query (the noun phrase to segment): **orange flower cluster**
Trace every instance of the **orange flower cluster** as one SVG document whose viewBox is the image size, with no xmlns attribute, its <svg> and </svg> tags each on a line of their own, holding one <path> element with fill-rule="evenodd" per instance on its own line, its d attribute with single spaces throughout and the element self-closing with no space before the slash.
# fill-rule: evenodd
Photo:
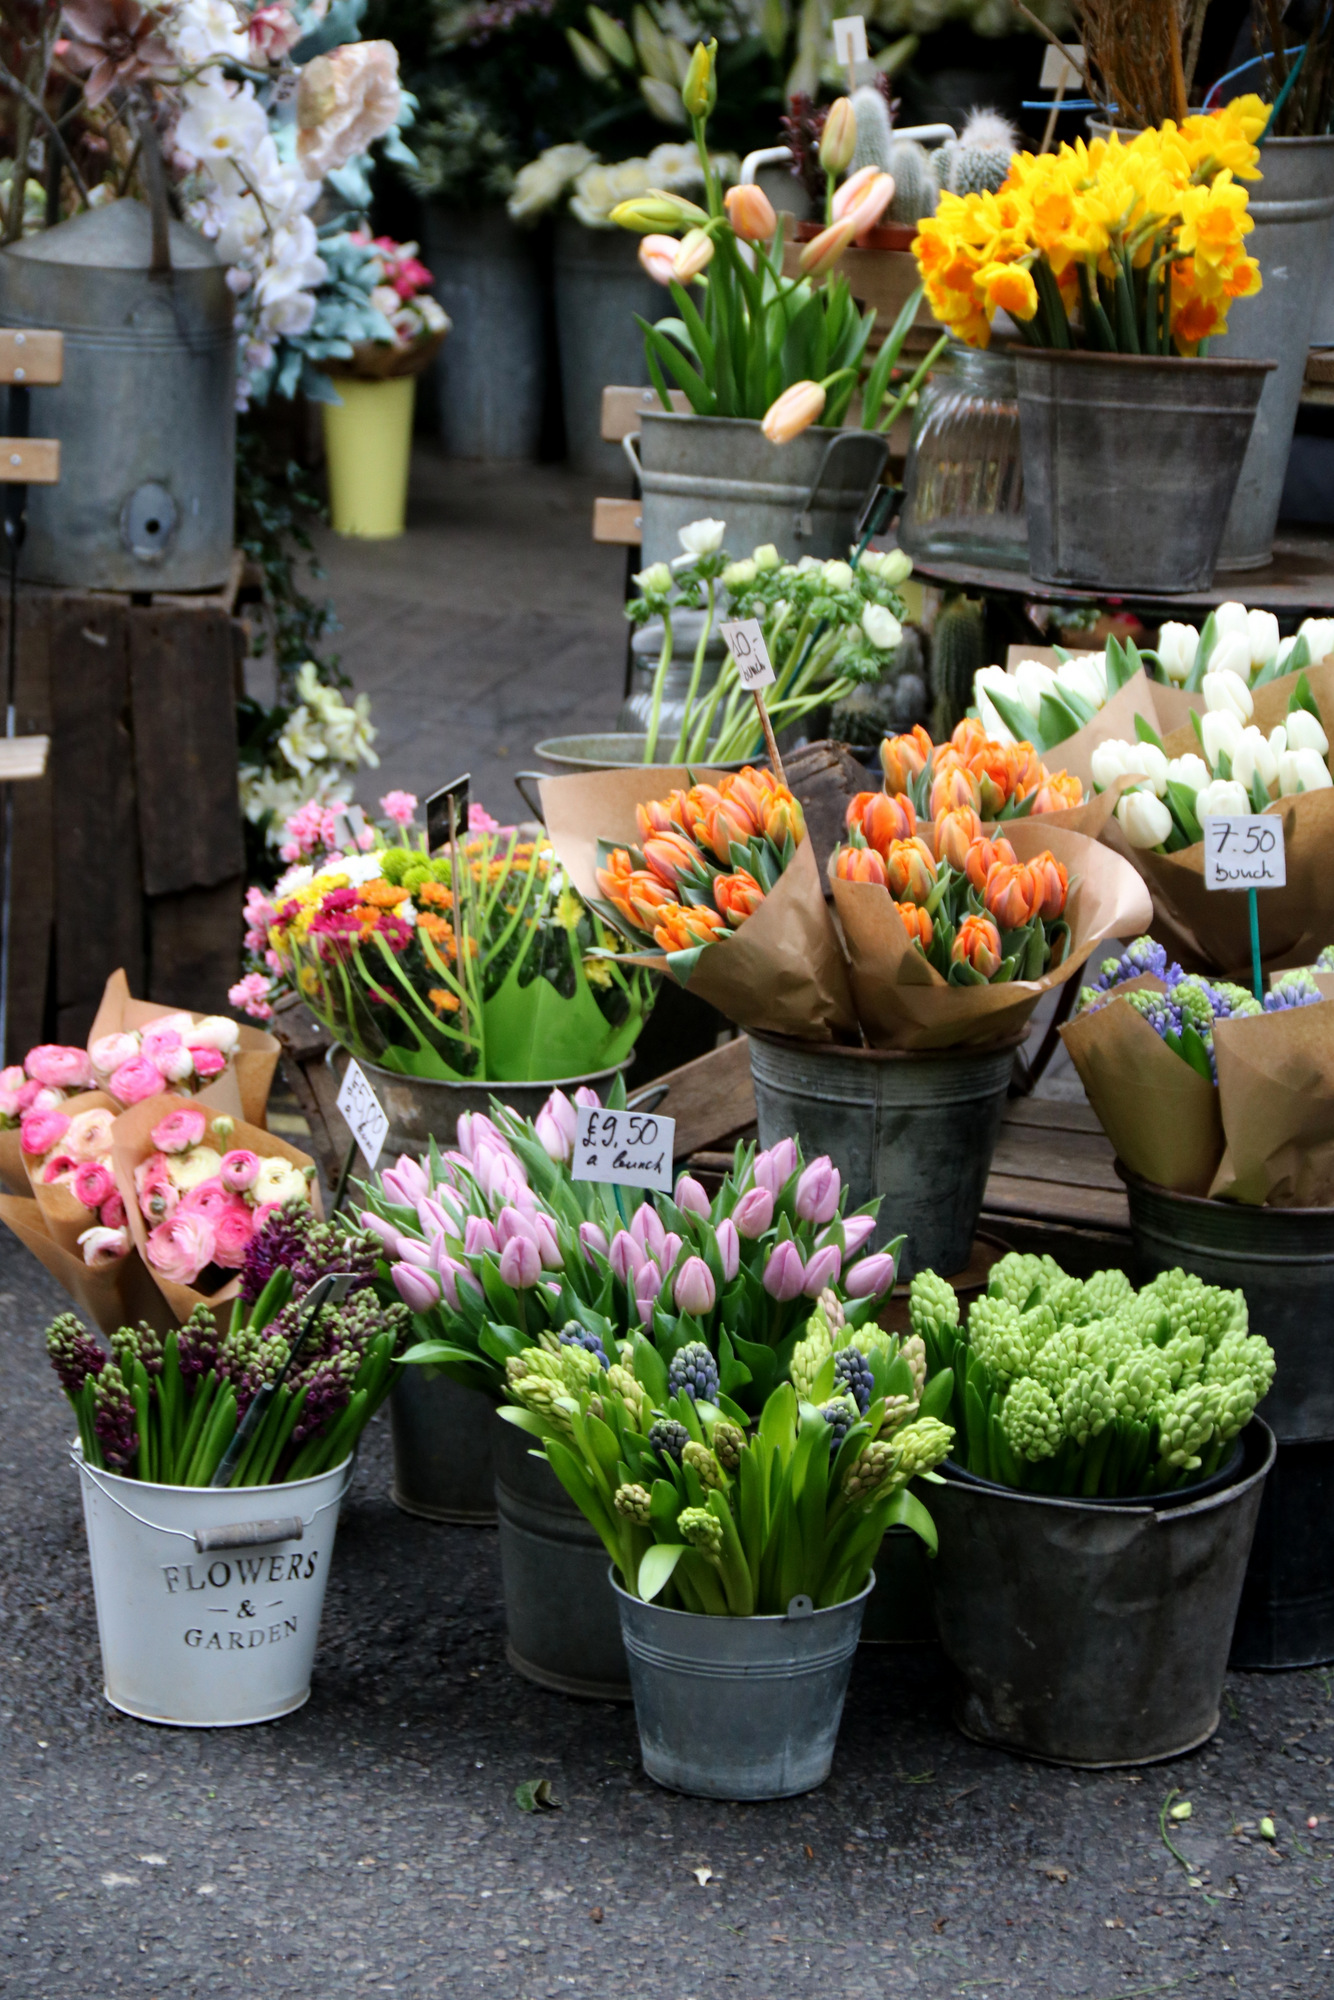
<svg viewBox="0 0 1334 2000">
<path fill-rule="evenodd" d="M 802 809 L 790 791 L 767 771 L 746 769 L 636 807 L 641 849 L 614 848 L 596 875 L 603 895 L 631 926 L 650 935 L 659 947 L 669 952 L 715 941 L 756 913 L 767 892 L 755 873 L 743 867 L 730 868 L 733 847 L 765 843 L 780 855 L 789 841 L 798 845 L 806 834 Z"/>
<path fill-rule="evenodd" d="M 929 777 L 929 809 L 933 819 L 948 807 L 969 807 L 984 820 L 995 819 L 1035 794 L 1030 812 L 1043 813 L 1076 806 L 1083 801 L 1083 784 L 1073 773 L 1048 771 L 1030 742 L 1003 744 L 989 737 L 981 721 L 968 717 L 958 725 L 948 743 L 938 747 L 919 724 L 912 732 L 883 740 L 880 752 L 887 794 L 909 793 L 925 770 Z"/>
</svg>

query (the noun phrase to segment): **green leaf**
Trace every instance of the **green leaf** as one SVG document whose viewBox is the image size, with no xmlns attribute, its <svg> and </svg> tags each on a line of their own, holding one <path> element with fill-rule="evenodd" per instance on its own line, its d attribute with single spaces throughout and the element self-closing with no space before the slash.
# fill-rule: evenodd
<svg viewBox="0 0 1334 2000">
<path fill-rule="evenodd" d="M 1188 1063 L 1208 1082 L 1214 1082 L 1207 1048 L 1198 1032 L 1192 1024 L 1188 1022 L 1183 1025 L 1180 1035 L 1180 1052 Z"/>
<path fill-rule="evenodd" d="M 1217 643 L 1218 629 L 1215 613 L 1211 610 L 1201 630 L 1194 663 L 1183 685 L 1183 692 L 1200 692 L 1208 662 Z"/>
<path fill-rule="evenodd" d="M 661 1407 L 668 1399 L 668 1371 L 666 1362 L 655 1346 L 640 1333 L 635 1333 L 633 1345 L 633 1367 L 636 1378 L 648 1393 L 654 1407 Z"/>
<path fill-rule="evenodd" d="M 919 1416 L 934 1418 L 943 1422 L 947 1421 L 954 1390 L 954 1370 L 947 1367 L 934 1374 L 923 1391 L 919 1406 Z"/>
<path fill-rule="evenodd" d="M 1288 714 L 1292 713 L 1299 709 L 1303 709 L 1320 721 L 1320 711 L 1313 695 L 1305 671 L 1299 674 L 1296 687 L 1290 696 L 1288 704 Z"/>
<path fill-rule="evenodd" d="M 1162 739 L 1152 725 L 1141 715 L 1137 712 L 1134 718 L 1136 740 L 1150 744 L 1166 753 Z"/>
<path fill-rule="evenodd" d="M 651 1602 L 659 1595 L 671 1578 L 680 1560 L 688 1552 L 685 1544 L 655 1544 L 645 1552 L 641 1561 L 637 1581 L 637 1593 L 644 1602 Z"/>
<path fill-rule="evenodd" d="M 988 689 L 987 698 L 1016 740 L 1032 742 L 1035 749 L 1041 754 L 1051 747 L 1031 713 L 1017 695 L 1002 694 Z M 1069 729 L 1062 729 L 1063 736 L 1071 733 Z"/>
<path fill-rule="evenodd" d="M 515 1804 L 524 1812 L 533 1813 L 542 1810 L 560 1810 L 559 1805 L 552 1793 L 550 1780 L 546 1778 L 524 1781 L 517 1785 L 514 1795 Z"/>
<path fill-rule="evenodd" d="M 1178 822 L 1188 844 L 1195 844 L 1204 837 L 1195 811 L 1196 794 L 1176 779 L 1169 779 L 1166 794 L 1166 801 Z"/>
<path fill-rule="evenodd" d="M 887 1525 L 902 1525 L 916 1533 L 933 1556 L 938 1552 L 938 1538 L 935 1523 L 928 1510 L 916 1496 L 905 1488 L 894 1495 L 888 1510 Z"/>
</svg>

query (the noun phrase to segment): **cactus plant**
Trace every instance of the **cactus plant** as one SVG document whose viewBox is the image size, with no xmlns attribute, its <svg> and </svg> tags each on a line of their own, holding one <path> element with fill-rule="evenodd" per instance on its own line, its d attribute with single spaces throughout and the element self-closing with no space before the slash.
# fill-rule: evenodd
<svg viewBox="0 0 1334 2000">
<path fill-rule="evenodd" d="M 959 139 L 942 145 L 936 153 L 935 168 L 941 189 L 959 195 L 996 191 L 1008 175 L 1010 162 L 1018 146 L 1017 134 L 1009 121 L 993 110 L 973 110 Z"/>
<path fill-rule="evenodd" d="M 899 139 L 892 144 L 886 163 L 887 170 L 895 180 L 895 192 L 888 211 L 888 220 L 913 225 L 935 213 L 939 194 L 939 183 L 932 157 L 920 143 L 908 139 Z"/>
<path fill-rule="evenodd" d="M 851 102 L 856 121 L 856 144 L 848 172 L 852 174 L 869 165 L 882 170 L 889 170 L 889 155 L 893 144 L 892 125 L 889 105 L 882 90 L 876 84 L 865 84 L 853 91 Z"/>
<path fill-rule="evenodd" d="M 932 734 L 938 742 L 946 739 L 964 716 L 972 700 L 973 682 L 977 670 L 986 664 L 983 601 L 971 599 L 960 593 L 948 598 L 937 615 L 932 635 L 931 684 L 933 699 Z"/>
</svg>

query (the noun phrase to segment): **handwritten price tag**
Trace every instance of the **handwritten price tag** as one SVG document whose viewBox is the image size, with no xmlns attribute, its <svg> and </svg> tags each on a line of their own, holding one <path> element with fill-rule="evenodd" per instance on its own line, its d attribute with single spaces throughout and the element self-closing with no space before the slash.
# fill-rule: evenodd
<svg viewBox="0 0 1334 2000">
<path fill-rule="evenodd" d="M 571 1172 L 574 1179 L 671 1191 L 675 1119 L 668 1117 L 622 1110 L 581 1107 Z"/>
<path fill-rule="evenodd" d="M 836 60 L 844 67 L 869 59 L 865 20 L 860 14 L 833 20 L 832 31 Z"/>
<path fill-rule="evenodd" d="M 1205 885 L 1207 890 L 1242 890 L 1286 886 L 1284 833 L 1282 820 L 1274 815 L 1206 816 L 1202 822 L 1205 848 Z"/>
<path fill-rule="evenodd" d="M 350 1060 L 336 1099 L 337 1107 L 348 1125 L 367 1164 L 368 1170 L 374 1170 L 389 1130 L 389 1120 L 364 1073 L 355 1060 Z"/>
<path fill-rule="evenodd" d="M 759 621 L 749 619 L 722 623 L 721 630 L 724 641 L 737 666 L 742 687 L 751 692 L 772 685 L 775 677 Z"/>
</svg>

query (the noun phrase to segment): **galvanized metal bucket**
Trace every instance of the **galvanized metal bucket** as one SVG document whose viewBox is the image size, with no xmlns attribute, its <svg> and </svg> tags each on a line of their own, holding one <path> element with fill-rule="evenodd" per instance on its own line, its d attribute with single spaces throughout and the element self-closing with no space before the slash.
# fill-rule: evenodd
<svg viewBox="0 0 1334 2000">
<path fill-rule="evenodd" d="M 785 1616 L 738 1618 L 694 1614 L 647 1603 L 626 1593 L 607 1572 L 619 1613 L 633 1692 L 645 1774 L 663 1787 L 695 1796 L 743 1801 L 789 1797 L 812 1790 L 828 1778 L 866 1601 L 876 1583 L 873 1575 L 855 1599 L 816 1611 L 808 1597 L 794 1597 Z"/>
<path fill-rule="evenodd" d="M 262 1487 L 219 1489 L 157 1485 L 87 1466 L 77 1443 L 71 1454 L 80 1476 L 107 1701 L 135 1718 L 181 1727 L 231 1727 L 274 1720 L 302 1706 L 309 1697 L 312 1668 L 341 1502 L 351 1481 L 354 1458 L 314 1478 Z"/>
<path fill-rule="evenodd" d="M 523 1676 L 541 1686 L 567 1694 L 603 1700 L 629 1701 L 630 1683 L 616 1606 L 608 1579 L 607 1555 L 601 1540 L 569 1498 L 529 1435 L 496 1415 L 491 1426 L 501 1565 L 508 1631 L 506 1651 L 511 1665 Z"/>
<path fill-rule="evenodd" d="M 1020 348 L 1015 351 L 1031 569 L 1034 579 L 1099 590 L 1171 593 L 1205 589 L 1210 583 L 1264 382 L 1276 364 L 1268 360 L 1214 360 Z"/>
<path fill-rule="evenodd" d="M 643 765 L 647 736 L 643 733 L 606 732 L 546 739 L 535 745 L 535 753 L 564 772 L 587 772 L 603 769 L 618 769 Z M 713 770 L 740 770 L 746 759 L 719 761 L 706 752 L 703 760 Z M 518 778 L 525 779 L 533 774 L 520 773 Z"/>
<path fill-rule="evenodd" d="M 604 1100 L 616 1077 L 629 1063 L 576 1077 L 530 1082 L 462 1082 L 406 1076 L 360 1058 L 360 1065 L 390 1122 L 381 1153 L 387 1161 L 405 1153 L 421 1156 L 433 1136 L 441 1148 L 454 1146 L 458 1117 L 469 1112 L 488 1112 L 493 1098 L 528 1118 L 534 1117 L 555 1087 L 570 1095 L 580 1087 L 593 1088 Z M 329 1053 L 331 1061 L 346 1054 L 337 1047 Z"/>
<path fill-rule="evenodd" d="M 601 437 L 601 394 L 607 385 L 638 384 L 647 379 L 643 334 L 635 315 L 652 322 L 674 310 L 670 296 L 648 276 L 638 261 L 638 237 L 620 228 L 589 229 L 567 212 L 557 220 L 553 265 L 556 324 L 568 460 L 577 471 L 624 476 L 625 461 L 619 444 Z"/>
<path fill-rule="evenodd" d="M 811 1043 L 751 1032 L 749 1044 L 761 1146 L 769 1147 L 788 1134 L 798 1137 L 807 1156 L 828 1154 L 847 1185 L 849 1213 L 879 1194 L 881 1198 L 875 1245 L 906 1233 L 900 1278 L 929 1268 L 949 1277 L 967 1267 L 1021 1035 L 985 1050 L 883 1051 Z"/>
<path fill-rule="evenodd" d="M 1225 571 L 1257 567 L 1269 562 L 1308 355 L 1334 260 L 1330 252 L 1334 227 L 1334 136 L 1266 138 L 1261 155 L 1262 180 L 1248 185 L 1248 214 L 1256 226 L 1246 240 L 1246 250 L 1261 264 L 1262 289 L 1255 297 L 1233 303 L 1227 335 L 1209 342 L 1211 358 L 1266 357 L 1278 363 L 1265 384 L 1223 534 L 1216 567 Z"/>
<path fill-rule="evenodd" d="M 169 223 L 170 270 L 152 272 L 152 220 L 146 204 L 124 199 L 87 212 L 10 245 L 0 256 L 0 326 L 60 330 L 65 337 L 62 385 L 40 391 L 40 433 L 61 442 L 60 483 L 29 489 L 27 534 L 19 574 L 28 581 L 83 590 L 178 592 L 218 588 L 229 575 L 234 544 L 235 380 L 234 305 L 223 265 L 205 239 L 175 220 Z"/>
<path fill-rule="evenodd" d="M 491 1436 L 492 1404 L 486 1396 L 442 1376 L 430 1377 L 423 1368 L 412 1366 L 399 1370 L 389 1398 L 393 1454 L 392 1500 L 404 1512 L 430 1521 L 492 1526 L 496 1517 Z"/>
<path fill-rule="evenodd" d="M 1260 1410 L 1277 1438 L 1278 1458 L 1264 1497 L 1232 1654 L 1238 1666 L 1297 1667 L 1334 1659 L 1334 1350 L 1329 1341 L 1334 1315 L 1334 1210 L 1257 1207 L 1185 1195 L 1151 1185 L 1121 1169 L 1127 1187 L 1134 1258 L 1140 1280 L 1179 1265 L 1211 1283 L 1244 1291 L 1253 1330 L 1267 1338 L 1277 1356 L 1274 1383 Z"/>
<path fill-rule="evenodd" d="M 1193 1502 L 1187 1493 L 1136 1506 L 1030 1495 L 974 1479 L 965 1483 L 948 1472 L 930 1500 L 940 1542 L 932 1579 L 940 1644 L 964 1683 L 954 1717 L 967 1736 L 1022 1755 L 1084 1768 L 1145 1764 L 1184 1754 L 1214 1734 L 1233 1629 L 1266 1476 L 1274 1462 L 1274 1436 L 1255 1418 L 1246 1430 L 1243 1466 L 1234 1484 Z"/>
<path fill-rule="evenodd" d="M 847 558 L 861 513 L 879 479 L 888 455 L 888 443 L 873 432 L 812 427 L 785 445 L 770 444 L 758 421 L 655 411 L 643 415 L 636 465 L 642 492 L 642 567 L 680 556 L 679 529 L 704 516 L 726 521 L 725 547 L 737 559 L 749 556 L 755 547 L 772 543 L 783 560 Z M 626 441 L 633 461 L 634 439 Z"/>
<path fill-rule="evenodd" d="M 433 292 L 452 322 L 450 335 L 432 368 L 440 428 L 444 449 L 453 457 L 486 461 L 534 460 L 541 440 L 546 371 L 542 281 L 534 237 L 510 221 L 502 203 L 472 210 L 438 199 L 423 205 L 425 259 L 435 276 Z"/>
</svg>

